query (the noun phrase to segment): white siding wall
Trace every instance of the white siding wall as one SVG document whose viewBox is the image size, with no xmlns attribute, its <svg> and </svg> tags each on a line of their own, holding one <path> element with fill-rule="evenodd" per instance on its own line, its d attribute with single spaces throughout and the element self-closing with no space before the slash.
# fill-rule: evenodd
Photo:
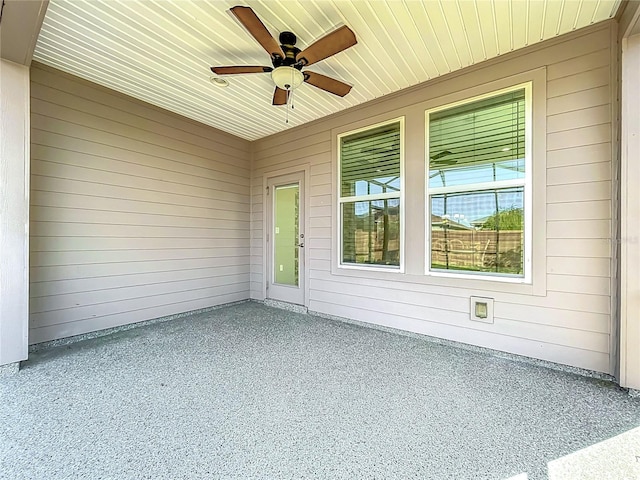
<svg viewBox="0 0 640 480">
<path fill-rule="evenodd" d="M 43 66 L 35 65 L 31 72 L 31 135 L 30 344 L 249 298 L 250 143 L 243 140 Z"/>
<path fill-rule="evenodd" d="M 26 235 L 28 231 L 29 213 L 28 195 L 29 171 L 29 68 L 0 58 L 0 314 L 0 365 L 18 362 L 27 358 L 28 310 L 28 244 Z"/>
<path fill-rule="evenodd" d="M 615 23 L 609 22 L 517 52 L 370 103 L 296 129 L 255 142 L 252 188 L 251 298 L 262 299 L 264 290 L 263 239 L 263 177 L 270 172 L 307 164 L 310 175 L 310 214 L 307 231 L 307 258 L 310 263 L 309 302 L 310 310 L 389 326 L 608 373 L 613 373 L 611 296 L 612 182 L 612 86 L 615 79 Z M 424 263 L 424 197 L 422 190 L 425 181 L 415 177 L 405 179 L 414 192 L 407 202 L 406 240 L 417 256 L 406 259 L 408 274 L 382 275 L 332 269 L 335 218 L 332 141 L 336 130 L 405 114 L 407 123 L 406 162 L 418 162 L 424 177 L 424 108 L 414 106 L 480 85 L 544 67 L 546 76 L 546 155 L 543 147 L 534 160 L 542 185 L 534 194 L 540 215 L 533 231 L 544 233 L 533 249 L 544 254 L 533 259 L 541 273 L 532 288 L 510 288 L 484 281 L 481 287 L 417 274 Z M 491 325 L 469 321 L 469 296 L 476 294 L 495 298 L 495 323 Z"/>
</svg>

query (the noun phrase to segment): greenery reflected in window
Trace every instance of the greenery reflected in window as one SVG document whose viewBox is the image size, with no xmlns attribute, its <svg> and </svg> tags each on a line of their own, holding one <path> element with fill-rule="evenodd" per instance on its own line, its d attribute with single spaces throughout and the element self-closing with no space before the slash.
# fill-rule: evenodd
<svg viewBox="0 0 640 480">
<path fill-rule="evenodd" d="M 523 187 L 509 189 L 467 193 L 432 195 L 431 200 L 431 268 L 438 270 L 462 270 L 466 271 L 518 275 L 523 275 L 524 222 L 523 209 Z"/>
<path fill-rule="evenodd" d="M 431 219 L 430 254 L 432 270 L 476 272 L 524 277 L 525 226 L 524 219 L 526 176 L 526 87 L 428 113 L 429 151 L 428 187 Z"/>
<path fill-rule="evenodd" d="M 340 137 L 340 196 L 342 235 L 341 262 L 347 264 L 381 265 L 399 267 L 400 263 L 400 202 L 401 180 L 401 122 L 394 122 Z"/>
<path fill-rule="evenodd" d="M 400 256 L 400 224 L 399 207 L 400 203 L 398 199 L 383 200 L 360 202 L 344 202 L 342 207 L 343 243 L 343 263 L 349 263 L 387 265 L 399 266 Z"/>
</svg>

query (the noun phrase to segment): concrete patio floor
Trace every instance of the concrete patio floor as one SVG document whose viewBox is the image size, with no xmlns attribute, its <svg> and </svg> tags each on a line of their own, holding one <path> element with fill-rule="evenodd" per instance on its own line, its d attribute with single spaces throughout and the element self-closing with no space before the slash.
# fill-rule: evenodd
<svg viewBox="0 0 640 480">
<path fill-rule="evenodd" d="M 314 478 L 341 479 L 374 478 L 469 479 L 548 478 L 548 463 L 640 426 L 640 401 L 611 383 L 406 336 L 248 302 L 33 353 L 18 374 L 0 378 L 0 479 L 181 479 L 192 478 L 275 479 Z M 608 456 L 601 465 L 615 457 L 616 464 L 594 478 L 616 478 L 615 465 L 634 473 L 636 458 Z"/>
</svg>

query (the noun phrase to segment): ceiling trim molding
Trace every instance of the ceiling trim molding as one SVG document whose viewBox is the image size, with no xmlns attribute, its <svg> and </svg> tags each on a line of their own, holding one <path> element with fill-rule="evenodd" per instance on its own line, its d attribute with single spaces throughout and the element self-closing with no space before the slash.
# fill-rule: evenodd
<svg viewBox="0 0 640 480">
<path fill-rule="evenodd" d="M 42 26 L 49 2 L 48 0 L 31 0 L 27 1 L 13 0 L 4 0 L 0 25 L 0 58 L 20 64 L 30 66 L 38 38 Z"/>
<path fill-rule="evenodd" d="M 620 17 L 619 22 L 620 27 L 619 34 L 619 38 L 625 38 L 636 34 L 640 34 L 640 1 L 635 0 L 625 2 L 625 7 Z"/>
</svg>

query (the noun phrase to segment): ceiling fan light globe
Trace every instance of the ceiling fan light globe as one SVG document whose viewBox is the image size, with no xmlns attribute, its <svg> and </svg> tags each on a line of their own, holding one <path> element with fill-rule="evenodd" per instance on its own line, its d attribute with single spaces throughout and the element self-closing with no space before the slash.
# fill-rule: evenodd
<svg viewBox="0 0 640 480">
<path fill-rule="evenodd" d="M 298 70 L 292 67 L 286 66 L 282 66 L 274 69 L 271 73 L 272 80 L 278 87 L 284 90 L 292 90 L 298 87 L 304 80 L 304 75 Z"/>
</svg>

